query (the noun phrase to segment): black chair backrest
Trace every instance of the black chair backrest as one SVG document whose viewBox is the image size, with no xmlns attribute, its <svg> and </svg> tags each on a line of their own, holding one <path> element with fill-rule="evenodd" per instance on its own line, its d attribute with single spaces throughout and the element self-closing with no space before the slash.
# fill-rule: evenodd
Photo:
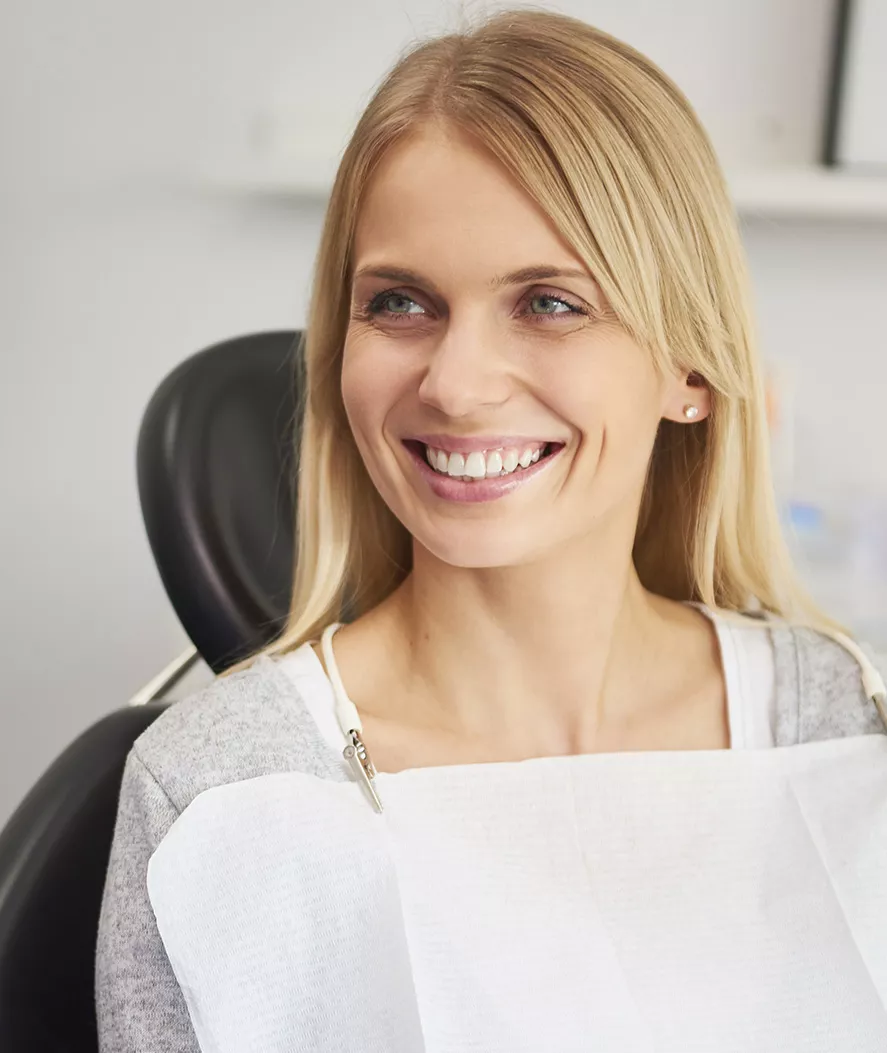
<svg viewBox="0 0 887 1053">
<path fill-rule="evenodd" d="M 206 662 L 217 673 L 277 636 L 287 615 L 292 587 L 295 495 L 293 486 L 301 408 L 299 404 L 301 331 L 276 331 L 238 337 L 218 343 L 188 358 L 162 381 L 145 411 L 138 440 L 137 461 L 139 493 L 148 537 L 165 589 L 184 628 Z"/>
<path fill-rule="evenodd" d="M 134 741 L 169 704 L 157 702 L 113 711 L 77 738 L 53 763 L 27 795 L 0 834 L 0 1052 L 97 1053 L 97 1039 L 94 994 L 96 932 L 125 759 Z"/>
<path fill-rule="evenodd" d="M 139 490 L 146 529 L 163 583 L 182 624 L 203 657 L 216 673 L 276 635 L 287 614 L 292 578 L 295 497 L 292 486 L 300 412 L 300 331 L 281 331 L 245 336 L 220 343 L 190 357 L 164 379 L 146 409 L 139 435 L 137 461 Z M 94 996 L 94 963 L 96 932 L 125 759 L 137 737 L 169 704 L 157 702 L 118 709 L 89 728 L 51 765 L 0 832 L 0 1053 L 96 1053 L 97 1043 Z"/>
</svg>

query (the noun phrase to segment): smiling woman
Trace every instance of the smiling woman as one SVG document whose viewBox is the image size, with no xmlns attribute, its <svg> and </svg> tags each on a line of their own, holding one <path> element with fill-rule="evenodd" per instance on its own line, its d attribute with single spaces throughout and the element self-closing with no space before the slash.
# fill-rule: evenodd
<svg viewBox="0 0 887 1053">
<path fill-rule="evenodd" d="M 602 543 L 596 520 L 621 521 L 620 560 L 624 565 L 656 433 L 663 419 L 679 421 L 690 398 L 687 370 L 659 371 L 652 356 L 620 322 L 589 266 L 557 230 L 546 213 L 477 137 L 457 132 L 438 119 L 387 150 L 366 190 L 354 237 L 355 276 L 341 371 L 341 392 L 351 431 L 375 490 L 421 548 L 451 566 L 489 568 L 521 565 L 559 544 L 562 554 L 568 545 L 584 561 Z M 710 405 L 708 389 L 698 389 L 693 401 L 704 417 Z M 433 498 L 472 506 L 470 519 L 450 506 L 435 506 Z M 430 432 L 417 459 L 404 443 Z M 416 267 L 422 259 L 435 261 L 422 277 Z"/>
<path fill-rule="evenodd" d="M 97 997 L 104 1052 L 258 1049 L 345 1053 L 684 1051 L 887 1049 L 887 912 L 887 744 L 884 682 L 866 654 L 804 596 L 785 551 L 771 485 L 765 405 L 741 243 L 718 162 L 688 102 L 664 74 L 631 47 L 572 17 L 518 9 L 412 48 L 379 85 L 344 152 L 325 217 L 303 349 L 306 379 L 298 486 L 297 548 L 290 620 L 277 640 L 194 697 L 169 709 L 136 743 L 126 769 L 98 940 Z"/>
<path fill-rule="evenodd" d="M 826 628 L 798 585 L 781 539 L 770 483 L 766 423 L 742 249 L 724 182 L 709 143 L 685 98 L 655 66 L 626 45 L 574 19 L 534 12 L 511 12 L 475 29 L 419 45 L 393 69 L 366 109 L 342 160 L 329 204 L 316 272 L 305 350 L 308 387 L 299 498 L 300 536 L 291 624 L 269 653 L 287 650 L 315 636 L 347 606 L 351 616 L 371 611 L 407 578 L 416 555 L 414 540 L 450 564 L 499 567 L 537 555 L 540 538 L 589 536 L 588 526 L 618 517 L 640 582 L 657 595 L 740 610 L 755 606 Z M 556 472 L 536 473 L 534 486 L 488 488 L 486 479 L 505 470 L 509 433 L 563 445 Z M 464 482 L 445 491 L 462 510 L 428 503 L 440 495 L 403 442 L 419 432 L 444 436 L 424 459 L 442 473 L 441 449 L 451 455 L 445 474 Z M 477 457 L 468 473 L 465 442 L 492 431 L 506 439 L 502 446 L 486 449 L 482 484 Z M 550 501 L 569 474 L 573 490 Z M 509 497 L 493 508 L 481 495 Z M 502 516 L 511 520 L 506 538 L 498 530 Z M 557 532 L 539 520 L 557 519 Z"/>
</svg>

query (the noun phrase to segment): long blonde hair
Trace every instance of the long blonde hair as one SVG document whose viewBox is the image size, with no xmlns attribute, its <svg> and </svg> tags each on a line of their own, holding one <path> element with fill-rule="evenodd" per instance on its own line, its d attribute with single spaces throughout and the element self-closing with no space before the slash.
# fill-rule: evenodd
<svg viewBox="0 0 887 1053">
<path fill-rule="evenodd" d="M 227 672 L 244 667 L 259 653 L 282 653 L 316 638 L 329 622 L 363 614 L 385 599 L 411 571 L 411 537 L 383 502 L 364 467 L 345 414 L 340 389 L 343 348 L 348 323 L 354 229 L 368 182 L 387 149 L 430 121 L 464 130 L 481 140 L 538 204 L 595 277 L 621 324 L 662 369 L 679 368 L 699 373 L 711 391 L 710 417 L 689 427 L 663 420 L 654 445 L 634 543 L 634 561 L 643 586 L 659 595 L 739 611 L 753 607 L 814 627 L 842 628 L 818 611 L 797 579 L 780 527 L 771 473 L 765 395 L 751 312 L 748 275 L 734 209 L 710 141 L 687 99 L 661 69 L 628 45 L 576 18 L 531 7 L 487 15 L 478 25 L 414 45 L 399 58 L 365 108 L 341 159 L 324 219 L 303 346 L 304 402 L 298 473 L 295 569 L 289 618 L 279 638 Z"/>
</svg>

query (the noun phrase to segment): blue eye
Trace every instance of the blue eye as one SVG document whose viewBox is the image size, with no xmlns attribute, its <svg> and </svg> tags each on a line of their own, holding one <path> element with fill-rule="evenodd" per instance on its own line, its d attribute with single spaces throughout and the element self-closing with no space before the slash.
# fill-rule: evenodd
<svg viewBox="0 0 887 1053">
<path fill-rule="evenodd" d="M 383 309 L 383 305 L 388 301 L 405 301 L 420 307 L 416 302 L 409 297 L 395 292 L 387 291 L 378 294 L 365 305 L 365 311 L 371 315 L 383 315 L 387 317 L 402 317 L 411 312 L 392 311 Z"/>
<path fill-rule="evenodd" d="M 395 290 L 387 290 L 377 294 L 364 304 L 355 318 L 359 320 L 371 320 L 376 317 L 382 317 L 397 324 L 404 324 L 398 320 L 418 313 L 411 310 L 406 311 L 390 310 L 385 307 L 386 302 L 401 301 L 421 307 L 414 299 Z M 587 316 L 589 311 L 561 297 L 544 294 L 538 294 L 527 298 L 527 302 L 540 301 L 555 305 L 562 305 L 567 310 L 557 311 L 529 312 L 534 319 L 538 319 L 561 316 Z"/>
<path fill-rule="evenodd" d="M 529 302 L 536 301 L 545 301 L 552 304 L 560 304 L 566 307 L 568 311 L 562 312 L 557 312 L 557 314 L 578 314 L 583 315 L 588 313 L 563 298 L 542 294 L 529 298 Z M 544 317 L 550 314 L 547 311 L 540 313 L 536 313 L 536 317 Z M 550 313 L 552 316 L 555 312 Z"/>
</svg>

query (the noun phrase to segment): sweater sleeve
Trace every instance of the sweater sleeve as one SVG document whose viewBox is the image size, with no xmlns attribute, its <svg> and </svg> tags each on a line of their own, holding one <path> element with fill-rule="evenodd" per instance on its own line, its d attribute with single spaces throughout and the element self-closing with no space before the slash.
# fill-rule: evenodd
<svg viewBox="0 0 887 1053">
<path fill-rule="evenodd" d="M 167 795 L 133 748 L 127 757 L 120 790 L 116 821 L 100 912 L 95 958 L 95 999 L 100 1053 L 199 1053 L 200 1049 L 183 994 L 164 949 L 147 891 L 146 875 L 149 857 L 179 814 Z"/>
<path fill-rule="evenodd" d="M 836 641 L 805 627 L 796 631 L 799 674 L 798 685 L 800 702 L 798 708 L 797 741 L 807 742 L 866 734 L 884 734 L 887 730 L 877 707 L 864 691 L 861 671 L 857 660 Z M 876 669 L 885 677 L 885 663 L 868 644 L 860 641 L 859 645 Z"/>
</svg>

